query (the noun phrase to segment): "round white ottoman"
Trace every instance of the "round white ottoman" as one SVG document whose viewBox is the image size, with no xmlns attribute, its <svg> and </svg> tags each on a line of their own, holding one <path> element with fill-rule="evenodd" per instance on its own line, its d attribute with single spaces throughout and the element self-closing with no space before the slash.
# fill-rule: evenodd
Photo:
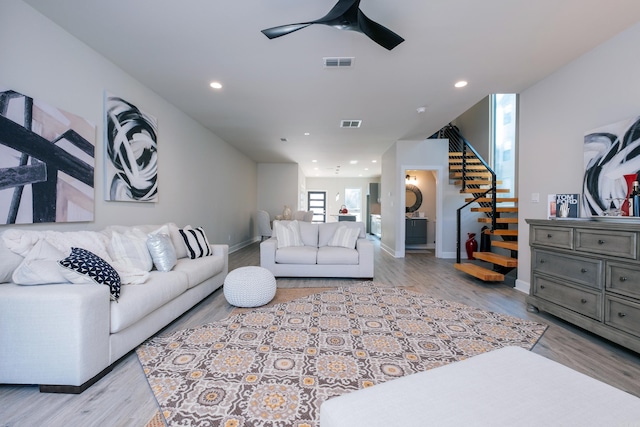
<svg viewBox="0 0 640 427">
<path fill-rule="evenodd" d="M 232 271 L 225 277 L 223 290 L 226 300 L 232 305 L 239 307 L 256 307 L 264 305 L 271 301 L 275 295 L 277 286 L 275 276 L 267 269 L 256 266 L 239 267 Z"/>
</svg>

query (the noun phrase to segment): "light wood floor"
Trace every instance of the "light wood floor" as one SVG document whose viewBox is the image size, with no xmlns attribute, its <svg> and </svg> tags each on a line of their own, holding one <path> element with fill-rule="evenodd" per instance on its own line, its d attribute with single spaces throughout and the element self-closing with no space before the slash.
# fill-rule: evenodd
<svg viewBox="0 0 640 427">
<path fill-rule="evenodd" d="M 489 285 L 465 276 L 453 268 L 453 261 L 436 259 L 432 254 L 410 253 L 403 259 L 396 259 L 384 252 L 376 245 L 375 281 L 386 285 L 415 286 L 423 292 L 437 298 L 452 300 L 485 309 L 546 323 L 549 327 L 533 351 L 611 385 L 640 397 L 640 355 L 611 343 L 544 313 L 533 314 L 526 311 L 525 294 L 505 285 Z M 135 353 L 131 353 L 122 359 L 109 374 L 80 395 L 40 394 L 36 386 L 0 386 L 0 426 L 84 426 L 124 426 L 143 427 L 158 409 Z M 225 301 L 222 291 L 218 290 L 164 330 L 169 331 L 197 326 L 226 317 L 233 308 Z M 278 279 L 278 287 L 328 287 L 355 284 L 360 280 L 330 279 Z M 230 270 L 245 265 L 259 265 L 259 247 L 257 243 L 230 255 Z"/>
</svg>

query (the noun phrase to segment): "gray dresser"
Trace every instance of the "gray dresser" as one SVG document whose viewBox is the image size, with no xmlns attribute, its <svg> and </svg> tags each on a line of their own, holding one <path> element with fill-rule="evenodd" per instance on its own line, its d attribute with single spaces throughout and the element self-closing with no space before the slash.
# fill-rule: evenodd
<svg viewBox="0 0 640 427">
<path fill-rule="evenodd" d="M 545 311 L 637 352 L 640 352 L 640 258 L 639 254 L 640 236 L 640 219 L 622 218 L 597 219 L 541 220 L 526 219 L 530 227 L 531 267 L 531 288 L 527 301 L 532 311 L 537 309 Z"/>
</svg>

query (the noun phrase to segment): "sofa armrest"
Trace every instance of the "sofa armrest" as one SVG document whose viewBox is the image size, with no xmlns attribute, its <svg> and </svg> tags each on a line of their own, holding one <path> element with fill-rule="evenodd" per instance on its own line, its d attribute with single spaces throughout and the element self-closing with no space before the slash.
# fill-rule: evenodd
<svg viewBox="0 0 640 427">
<path fill-rule="evenodd" d="M 358 253 L 360 269 L 364 277 L 374 277 L 374 245 L 372 241 L 365 238 L 359 238 L 356 242 L 356 249 Z"/>
<path fill-rule="evenodd" d="M 9 283 L 0 285 L 0 383 L 80 386 L 109 366 L 110 298 L 108 286 L 89 284 L 85 285 L 71 284 L 24 286 Z"/>
<path fill-rule="evenodd" d="M 275 259 L 277 247 L 278 247 L 277 240 L 274 236 L 260 243 L 260 265 L 265 268 L 275 265 Z"/>
<path fill-rule="evenodd" d="M 209 244 L 212 251 L 212 255 L 217 256 L 222 256 L 224 260 L 224 264 L 223 273 L 225 277 L 228 273 L 228 264 L 229 266 L 228 260 L 229 246 L 225 244 Z"/>
</svg>

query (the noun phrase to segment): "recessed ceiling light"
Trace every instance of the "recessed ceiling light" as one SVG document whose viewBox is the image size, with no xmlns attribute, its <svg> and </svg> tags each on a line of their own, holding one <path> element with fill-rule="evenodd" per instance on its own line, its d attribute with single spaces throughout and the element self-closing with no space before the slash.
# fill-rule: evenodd
<svg viewBox="0 0 640 427">
<path fill-rule="evenodd" d="M 356 164 L 359 162 L 356 160 L 352 160 L 351 159 L 350 164 Z"/>
<path fill-rule="evenodd" d="M 365 171 L 368 171 L 370 169 L 368 168 L 364 168 Z"/>
<path fill-rule="evenodd" d="M 309 132 L 305 132 L 304 134 L 305 136 L 309 136 L 311 134 Z"/>
<path fill-rule="evenodd" d="M 466 86 L 469 83 L 466 81 L 457 81 L 454 86 L 457 88 L 461 88 Z"/>
<path fill-rule="evenodd" d="M 220 89 L 222 88 L 222 84 L 216 81 L 210 83 L 210 87 L 214 89 Z"/>
<path fill-rule="evenodd" d="M 315 160 L 312 160 L 313 163 L 317 163 L 317 160 L 313 159 Z"/>
<path fill-rule="evenodd" d="M 377 163 L 377 160 L 372 160 L 372 163 Z"/>
</svg>

